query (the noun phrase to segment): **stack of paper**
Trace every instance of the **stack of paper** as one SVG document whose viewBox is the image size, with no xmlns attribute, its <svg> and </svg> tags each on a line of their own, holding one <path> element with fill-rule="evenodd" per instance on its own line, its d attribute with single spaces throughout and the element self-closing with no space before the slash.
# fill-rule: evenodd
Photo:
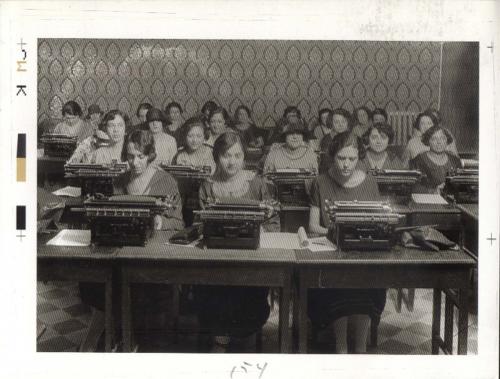
<svg viewBox="0 0 500 379">
<path fill-rule="evenodd" d="M 53 238 L 47 242 L 47 245 L 62 246 L 89 246 L 91 242 L 91 230 L 63 229 Z"/>
<path fill-rule="evenodd" d="M 444 205 L 448 204 L 447 202 L 441 195 L 437 194 L 412 194 L 412 201 L 418 204 L 440 204 Z"/>
<path fill-rule="evenodd" d="M 62 188 L 52 192 L 54 195 L 61 196 L 76 197 L 80 197 L 81 195 L 81 189 L 82 188 L 78 187 L 67 186 L 67 187 Z"/>
</svg>

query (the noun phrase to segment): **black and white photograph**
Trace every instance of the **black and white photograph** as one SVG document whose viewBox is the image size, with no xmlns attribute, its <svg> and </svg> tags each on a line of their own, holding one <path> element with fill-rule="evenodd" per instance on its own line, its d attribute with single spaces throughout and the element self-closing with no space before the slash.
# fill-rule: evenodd
<svg viewBox="0 0 500 379">
<path fill-rule="evenodd" d="M 477 235 L 479 175 L 478 113 L 479 43 L 471 42 L 223 40 L 39 39 L 37 85 L 38 127 L 37 351 L 121 351 L 128 352 L 382 354 L 477 354 Z"/>
<path fill-rule="evenodd" d="M 0 377 L 49 379 L 142 378 L 272 379 L 333 378 L 498 379 L 500 242 L 499 203 L 500 140 L 496 101 L 498 71 L 498 4 L 491 0 L 400 0 L 152 1 L 42 1 L 0 1 L 0 173 L 0 226 L 2 230 L 0 353 Z"/>
</svg>

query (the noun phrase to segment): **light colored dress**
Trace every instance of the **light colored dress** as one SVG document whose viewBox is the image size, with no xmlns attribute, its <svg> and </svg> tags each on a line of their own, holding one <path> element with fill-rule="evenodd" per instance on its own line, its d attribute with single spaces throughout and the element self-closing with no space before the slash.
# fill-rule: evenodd
<svg viewBox="0 0 500 379">
<path fill-rule="evenodd" d="M 292 168 L 293 169 L 306 169 L 318 171 L 318 160 L 317 155 L 309 145 L 305 145 L 299 148 L 300 149 L 299 154 L 292 156 L 283 145 L 282 145 L 270 150 L 264 165 L 264 172 L 274 171 L 278 169 Z"/>
<path fill-rule="evenodd" d="M 156 158 L 153 164 L 159 164 L 161 163 L 170 164 L 177 153 L 177 144 L 175 138 L 166 133 L 153 134 L 155 142 Z"/>
<path fill-rule="evenodd" d="M 430 147 L 426 145 L 421 142 L 422 134 L 419 130 L 413 129 L 413 134 L 412 138 L 408 142 L 408 143 L 403 153 L 402 158 L 403 162 L 408 165 L 410 161 L 414 159 L 422 153 L 430 150 Z M 458 157 L 458 153 L 455 141 L 455 139 L 453 139 L 452 143 L 448 145 L 446 150 L 454 155 Z"/>
<path fill-rule="evenodd" d="M 61 134 L 72 137 L 77 137 L 77 142 L 79 143 L 93 134 L 93 130 L 92 126 L 88 123 L 81 119 L 79 119 L 75 125 L 68 125 L 65 120 L 56 125 L 52 133 L 55 134 Z"/>
</svg>

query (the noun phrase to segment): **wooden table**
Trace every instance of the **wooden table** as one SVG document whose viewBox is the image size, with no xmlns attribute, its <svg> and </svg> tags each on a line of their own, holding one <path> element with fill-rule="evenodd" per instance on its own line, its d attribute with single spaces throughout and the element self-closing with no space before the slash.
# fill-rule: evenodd
<svg viewBox="0 0 500 379">
<path fill-rule="evenodd" d="M 461 212 L 461 218 L 463 230 L 462 234 L 463 236 L 463 243 L 464 247 L 469 251 L 478 259 L 478 204 L 457 204 L 456 206 Z"/>
<path fill-rule="evenodd" d="M 346 252 L 333 251 L 312 253 L 308 250 L 299 250 L 295 252 L 297 261 L 296 265 L 298 297 L 295 301 L 298 307 L 294 312 L 298 317 L 298 349 L 300 353 L 307 353 L 307 297 L 309 288 L 433 288 L 432 353 L 437 354 L 440 347 L 450 343 L 449 338 L 452 337 L 448 328 L 445 333 L 445 343 L 441 338 L 440 331 L 441 309 L 441 290 L 447 288 L 454 288 L 459 289 L 458 354 L 467 354 L 468 314 L 468 296 L 471 280 L 472 270 L 475 264 L 475 260 L 462 250 L 450 250 L 435 252 L 396 247 L 390 251 Z"/>
<path fill-rule="evenodd" d="M 60 281 L 83 282 L 103 283 L 105 287 L 105 349 L 107 352 L 111 351 L 114 331 L 112 302 L 113 296 L 112 289 L 113 263 L 118 249 L 114 247 L 97 247 L 93 246 L 81 247 L 53 246 L 46 245 L 46 242 L 56 234 L 39 237 L 37 256 L 37 281 Z"/>
<path fill-rule="evenodd" d="M 289 314 L 291 291 L 291 279 L 295 255 L 293 250 L 277 249 L 239 250 L 209 249 L 168 245 L 166 243 L 171 233 L 158 231 L 145 247 L 124 247 L 118 251 L 117 257 L 120 261 L 122 273 L 122 333 L 124 340 L 124 351 L 131 351 L 131 308 L 130 287 L 131 283 L 153 283 L 176 284 L 279 287 L 280 288 L 279 325 L 279 336 L 281 352 L 289 352 L 291 344 L 289 332 Z"/>
</svg>

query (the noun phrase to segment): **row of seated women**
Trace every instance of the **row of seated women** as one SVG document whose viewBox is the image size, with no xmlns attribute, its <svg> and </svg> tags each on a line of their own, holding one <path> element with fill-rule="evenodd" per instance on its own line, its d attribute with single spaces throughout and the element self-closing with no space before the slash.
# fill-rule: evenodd
<svg viewBox="0 0 500 379">
<path fill-rule="evenodd" d="M 405 164 L 384 151 L 392 137 L 392 129 L 385 123 L 375 123 L 363 134 L 364 140 L 351 130 L 335 133 L 325 151 L 327 167 L 312 183 L 310 194 L 310 215 L 308 228 L 311 232 L 324 235 L 328 232 L 329 220 L 324 210 L 325 200 L 380 200 L 380 195 L 374 178 L 366 172 L 366 167 L 398 167 Z M 211 178 L 201 183 L 196 201 L 202 208 L 210 198 L 243 198 L 263 201 L 273 198 L 273 192 L 263 177 L 245 169 L 246 148 L 242 134 L 227 129 L 213 141 L 213 148 L 205 143 L 203 119 L 195 118 L 185 123 L 186 141 L 184 148 L 172 154 L 172 160 L 179 164 L 212 165 L 213 171 Z M 115 193 L 156 196 L 175 195 L 179 200 L 179 187 L 175 179 L 157 165 L 158 157 L 165 153 L 158 145 L 162 146 L 165 137 L 160 137 L 162 123 L 156 119 L 157 111 L 153 108 L 145 114 L 150 129 L 138 128 L 125 136 L 125 116 L 118 110 L 109 111 L 104 117 L 100 127 L 116 143 L 98 148 L 92 153 L 96 162 L 109 163 L 115 158 L 128 163 L 130 172 L 116 184 Z M 246 337 L 258 331 L 269 317 L 268 288 L 210 287 L 195 287 L 194 296 L 201 328 L 213 334 L 214 350 L 225 350 L 232 339 Z M 334 328 L 337 353 L 347 352 L 347 324 L 353 322 L 354 352 L 366 352 L 366 339 L 370 319 L 377 324 L 385 304 L 385 289 L 319 289 L 310 291 L 308 309 L 310 319 L 317 327 L 330 327 Z M 459 167 L 460 161 L 448 149 L 452 138 L 447 131 L 436 124 L 422 134 L 421 143 L 429 148 L 410 162 L 420 168 L 431 168 L 426 189 L 435 191 L 445 179 L 441 174 L 451 167 Z M 313 167 L 317 163 L 316 157 L 304 158 L 312 149 L 305 143 L 310 134 L 296 123 L 286 123 L 281 133 L 283 144 L 279 146 L 288 162 L 305 162 Z M 135 299 L 142 301 L 140 311 L 141 315 L 160 315 L 168 313 L 168 306 L 164 304 L 169 292 L 156 287 L 137 289 Z M 178 200 L 175 209 L 155 218 L 156 229 L 177 230 L 184 226 L 182 209 L 185 204 Z M 281 160 L 271 151 L 266 160 L 266 169 L 273 169 L 280 165 Z M 293 155 L 297 149 L 304 151 L 296 160 Z M 433 177 L 433 166 L 442 167 Z M 420 116 L 420 123 L 424 117 L 432 118 L 431 113 Z M 274 223 L 263 227 L 274 229 Z M 189 187 L 184 195 L 189 196 Z"/>
</svg>

